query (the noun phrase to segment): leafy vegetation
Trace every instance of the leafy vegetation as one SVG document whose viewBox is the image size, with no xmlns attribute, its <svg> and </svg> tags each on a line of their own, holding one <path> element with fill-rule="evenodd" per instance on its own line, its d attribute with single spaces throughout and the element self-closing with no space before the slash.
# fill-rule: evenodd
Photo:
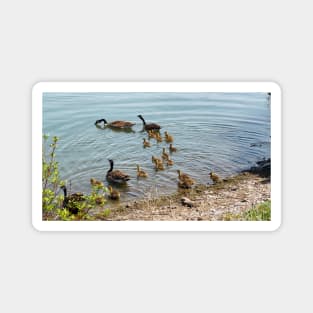
<svg viewBox="0 0 313 313">
<path fill-rule="evenodd" d="M 43 139 L 42 170 L 42 201 L 43 219 L 48 220 L 61 220 L 65 221 L 80 220 L 94 220 L 98 218 L 103 219 L 110 215 L 110 209 L 104 209 L 99 213 L 91 215 L 90 210 L 94 208 L 103 208 L 106 202 L 105 194 L 109 192 L 106 187 L 102 184 L 95 186 L 91 184 L 91 193 L 83 196 L 83 201 L 75 201 L 75 199 L 71 199 L 69 195 L 67 196 L 68 200 L 64 203 L 64 195 L 60 187 L 66 185 L 66 181 L 60 180 L 59 169 L 59 164 L 56 160 L 56 150 L 59 138 L 55 136 L 52 139 L 49 144 L 49 136 L 44 134 Z M 75 214 L 71 213 L 71 207 L 75 206 L 77 213 Z"/>
</svg>

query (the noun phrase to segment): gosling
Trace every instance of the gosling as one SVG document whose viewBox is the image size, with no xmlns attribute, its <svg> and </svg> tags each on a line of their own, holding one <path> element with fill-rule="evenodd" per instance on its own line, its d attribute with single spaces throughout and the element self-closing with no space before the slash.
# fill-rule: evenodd
<svg viewBox="0 0 313 313">
<path fill-rule="evenodd" d="M 155 169 L 158 170 L 164 170 L 164 166 L 162 161 L 158 159 L 157 159 L 155 163 Z"/>
<path fill-rule="evenodd" d="M 144 171 L 141 169 L 139 165 L 137 165 L 137 175 L 138 179 L 140 177 L 144 178 L 148 177 L 148 174 Z"/>
<path fill-rule="evenodd" d="M 115 190 L 110 186 L 108 187 L 109 191 L 109 198 L 112 200 L 118 200 L 120 199 L 120 195 L 119 191 Z"/>
<path fill-rule="evenodd" d="M 150 147 L 150 142 L 148 142 L 144 137 L 143 139 L 143 146 L 144 148 L 149 147 Z"/>
<path fill-rule="evenodd" d="M 173 147 L 172 142 L 169 147 L 169 151 L 172 153 L 173 152 L 177 152 L 177 148 Z"/>
<path fill-rule="evenodd" d="M 166 142 L 168 142 L 169 143 L 174 141 L 173 136 L 168 134 L 168 133 L 166 130 L 165 132 L 164 135 L 165 133 L 165 138 Z"/>
<path fill-rule="evenodd" d="M 93 178 L 90 179 L 90 184 L 95 187 L 100 187 L 98 188 L 104 187 L 103 183 L 102 182 L 97 180 Z"/>
<path fill-rule="evenodd" d="M 211 179 L 213 182 L 215 184 L 221 181 L 220 180 L 220 179 L 218 175 L 213 172 L 210 172 L 209 174 Z"/>
<path fill-rule="evenodd" d="M 172 159 L 168 158 L 167 161 L 167 165 L 170 166 L 174 165 L 174 163 Z"/>
<path fill-rule="evenodd" d="M 169 159 L 169 157 L 168 153 L 165 152 L 165 148 L 163 148 L 162 157 L 162 159 L 167 160 Z"/>
</svg>

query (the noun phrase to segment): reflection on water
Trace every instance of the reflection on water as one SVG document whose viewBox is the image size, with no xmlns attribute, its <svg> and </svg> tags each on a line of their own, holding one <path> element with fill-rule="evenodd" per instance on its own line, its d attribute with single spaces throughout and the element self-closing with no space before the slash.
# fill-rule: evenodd
<svg viewBox="0 0 313 313">
<path fill-rule="evenodd" d="M 270 156 L 270 144 L 266 144 L 270 139 L 270 104 L 266 93 L 45 93 L 43 99 L 43 132 L 60 137 L 57 153 L 57 158 L 60 163 L 61 178 L 71 181 L 73 191 L 90 192 L 89 180 L 91 176 L 106 183 L 105 177 L 109 166 L 108 158 L 115 160 L 115 169 L 120 169 L 132 177 L 127 186 L 119 187 L 122 201 L 143 196 L 148 193 L 170 193 L 177 190 L 177 168 L 189 174 L 200 183 L 210 182 L 208 173 L 212 170 L 224 178 L 252 165 L 259 160 Z M 143 148 L 143 138 L 148 138 L 141 121 L 136 115 L 142 114 L 148 123 L 157 123 L 161 125 L 161 133 L 164 139 L 164 131 L 168 131 L 174 138 L 173 145 L 179 149 L 171 155 L 175 165 L 167 167 L 164 171 L 155 171 L 151 161 L 152 155 L 160 157 L 164 146 L 168 152 L 169 144 L 164 141 L 159 143 L 151 139 L 151 148 Z M 130 121 L 136 123 L 130 130 L 120 130 L 101 125 L 94 126 L 95 121 L 104 117 L 109 123 L 116 120 Z M 136 167 L 138 163 L 150 176 L 145 179 L 136 179 Z"/>
</svg>

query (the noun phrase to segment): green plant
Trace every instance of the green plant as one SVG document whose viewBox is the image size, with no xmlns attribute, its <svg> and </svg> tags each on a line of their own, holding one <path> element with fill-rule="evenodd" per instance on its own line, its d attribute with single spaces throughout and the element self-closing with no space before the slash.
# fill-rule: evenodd
<svg viewBox="0 0 313 313">
<path fill-rule="evenodd" d="M 59 165 L 56 159 L 56 154 L 55 154 L 59 138 L 55 136 L 52 138 L 52 142 L 49 145 L 48 140 L 49 136 L 44 134 L 43 139 L 43 143 L 42 166 L 42 208 L 44 213 L 51 212 L 61 206 L 63 202 L 63 196 L 59 194 L 59 186 L 66 182 L 61 181 L 59 175 Z"/>
<path fill-rule="evenodd" d="M 94 216 L 89 214 L 90 210 L 96 207 L 103 207 L 106 202 L 105 195 L 109 191 L 104 185 L 96 186 L 91 186 L 91 193 L 81 196 L 79 200 L 74 198 L 67 198 L 66 206 L 64 204 L 64 197 L 63 193 L 60 193 L 60 187 L 66 184 L 66 182 L 60 179 L 59 170 L 59 164 L 56 160 L 56 149 L 59 138 L 55 136 L 52 139 L 51 143 L 48 142 L 49 136 L 43 134 L 42 174 L 42 202 L 43 218 L 49 220 L 61 220 L 65 221 L 78 220 L 94 220 Z M 111 213 L 109 209 L 106 209 L 102 212 L 103 216 L 107 216 Z"/>
<path fill-rule="evenodd" d="M 245 220 L 252 221 L 270 221 L 271 219 L 271 201 L 265 201 L 257 206 L 257 207 L 251 209 L 246 212 L 245 212 L 244 216 Z"/>
</svg>

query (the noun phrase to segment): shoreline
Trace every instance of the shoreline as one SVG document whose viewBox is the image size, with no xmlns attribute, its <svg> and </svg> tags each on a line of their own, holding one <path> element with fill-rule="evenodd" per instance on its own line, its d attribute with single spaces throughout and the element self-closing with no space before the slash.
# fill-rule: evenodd
<svg viewBox="0 0 313 313">
<path fill-rule="evenodd" d="M 95 214 L 96 220 L 117 221 L 193 221 L 211 220 L 209 221 L 230 220 L 245 220 L 243 216 L 246 212 L 262 203 L 270 200 L 270 177 L 260 172 L 256 172 L 254 168 L 222 180 L 221 182 L 211 185 L 197 185 L 191 189 L 180 189 L 172 195 L 155 197 L 147 197 L 141 200 L 136 200 L 121 204 L 121 205 L 111 209 L 110 215 L 105 217 Z"/>
</svg>

